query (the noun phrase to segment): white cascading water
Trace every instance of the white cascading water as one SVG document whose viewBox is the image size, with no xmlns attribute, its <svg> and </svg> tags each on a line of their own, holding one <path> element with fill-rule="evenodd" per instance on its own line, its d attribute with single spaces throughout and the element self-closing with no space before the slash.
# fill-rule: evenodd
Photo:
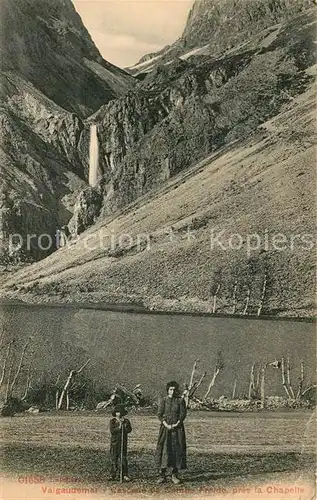
<svg viewBox="0 0 317 500">
<path fill-rule="evenodd" d="M 91 124 L 90 129 L 90 139 L 89 162 L 89 185 L 93 187 L 97 186 L 99 172 L 98 171 L 99 151 L 97 131 L 97 127 L 96 124 Z"/>
</svg>

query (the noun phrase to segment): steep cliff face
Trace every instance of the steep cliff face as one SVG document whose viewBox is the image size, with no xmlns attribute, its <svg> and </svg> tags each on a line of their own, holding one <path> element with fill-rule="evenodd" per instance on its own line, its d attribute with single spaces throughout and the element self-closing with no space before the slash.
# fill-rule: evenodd
<svg viewBox="0 0 317 500">
<path fill-rule="evenodd" d="M 208 86 L 213 81 L 224 82 L 247 64 L 249 57 L 247 56 L 239 61 L 228 60 L 225 64 L 218 65 L 210 61 L 198 68 L 182 62 L 176 62 L 167 72 L 159 68 L 140 87 L 123 98 L 103 108 L 93 117 L 98 123 L 103 171 L 106 183 L 105 196 L 105 213 L 121 207 L 160 184 L 196 160 L 207 155 L 212 147 L 210 132 L 213 128 L 215 121 L 215 110 L 205 99 Z"/>
<path fill-rule="evenodd" d="M 84 164 L 80 157 L 77 147 L 83 125 L 81 119 L 59 107 L 24 80 L 13 74 L 6 73 L 1 76 L 2 90 L 0 113 L 1 133 L 0 141 L 1 147 L 1 159 L 0 163 L 1 177 L 1 227 L 4 250 L 20 256 L 19 246 L 22 242 L 23 254 L 39 259 L 56 248 L 54 242 L 50 245 L 47 239 L 43 245 L 37 244 L 41 234 L 47 234 L 53 237 L 57 229 L 69 221 L 78 191 L 86 185 Z M 38 235 L 28 245 L 27 235 Z M 13 238 L 13 245 L 8 249 L 12 234 L 20 235 Z"/>
<path fill-rule="evenodd" d="M 245 137 L 254 131 L 262 122 L 275 114 L 282 105 L 304 90 L 310 78 L 302 71 L 315 62 L 315 45 L 314 14 L 302 13 L 281 25 L 266 29 L 250 38 L 247 48 L 239 45 L 219 58 L 208 55 L 198 55 L 186 61 L 176 60 L 167 65 L 159 66 L 149 73 L 147 77 L 125 96 L 103 107 L 91 118 L 97 123 L 100 146 L 100 160 L 104 176 L 105 201 L 103 213 L 108 214 L 132 202 L 166 180 L 230 141 Z"/>
<path fill-rule="evenodd" d="M 121 95 L 133 82 L 130 76 L 125 72 L 105 61 L 101 56 L 70 0 L 1 0 L 1 11 L 0 66 L 2 71 L 13 71 L 32 84 L 46 96 L 65 109 L 81 116 L 87 116 L 96 111 L 99 107 L 112 99 Z"/>
<path fill-rule="evenodd" d="M 88 145 L 83 132 L 85 128 L 83 119 L 97 110 L 100 106 L 121 95 L 134 83 L 133 78 L 123 71 L 103 60 L 70 0 L 1 0 L 0 72 L 1 88 L 0 94 L 1 146 L 1 222 L 0 227 L 3 251 L 5 258 L 10 250 L 10 239 L 14 233 L 16 245 L 11 245 L 11 254 L 20 257 L 21 253 L 38 259 L 55 249 L 54 236 L 57 229 L 70 221 L 78 193 L 87 186 L 88 172 L 87 160 L 88 154 Z M 43 244 L 38 245 L 42 234 L 50 235 L 43 238 Z M 36 235 L 27 245 L 27 236 Z M 23 239 L 23 246 L 19 250 L 19 243 Z M 49 246 L 49 237 L 53 242 Z"/>
</svg>

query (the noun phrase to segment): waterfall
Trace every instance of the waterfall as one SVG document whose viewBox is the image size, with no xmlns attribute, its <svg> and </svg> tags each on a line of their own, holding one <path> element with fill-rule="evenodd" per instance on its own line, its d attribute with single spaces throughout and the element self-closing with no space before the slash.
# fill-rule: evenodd
<svg viewBox="0 0 317 500">
<path fill-rule="evenodd" d="M 98 143 L 97 128 L 96 124 L 91 124 L 90 129 L 90 139 L 89 162 L 89 186 L 95 187 L 97 183 L 99 175 L 98 165 L 99 157 L 99 150 Z"/>
</svg>

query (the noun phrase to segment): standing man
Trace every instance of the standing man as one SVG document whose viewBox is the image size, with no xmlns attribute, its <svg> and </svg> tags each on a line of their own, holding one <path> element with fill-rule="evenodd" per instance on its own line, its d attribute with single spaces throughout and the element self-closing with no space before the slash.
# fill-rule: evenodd
<svg viewBox="0 0 317 500">
<path fill-rule="evenodd" d="M 162 484 L 166 482 L 166 472 L 167 468 L 172 468 L 172 474 L 171 478 L 173 483 L 177 485 L 181 482 L 178 476 L 178 471 L 182 469 L 186 469 L 186 437 L 183 422 L 186 417 L 186 407 L 184 399 L 179 396 L 179 386 L 176 381 L 171 381 L 166 386 L 166 391 L 167 395 L 159 402 L 158 413 L 158 417 L 161 422 L 156 450 L 156 462 L 159 469 L 160 476 L 158 480 L 158 484 Z"/>
</svg>

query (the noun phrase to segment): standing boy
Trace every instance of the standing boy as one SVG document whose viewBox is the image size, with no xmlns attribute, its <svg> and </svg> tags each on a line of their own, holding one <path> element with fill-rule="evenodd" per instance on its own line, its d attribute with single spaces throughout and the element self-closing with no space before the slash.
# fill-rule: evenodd
<svg viewBox="0 0 317 500">
<path fill-rule="evenodd" d="M 115 407 L 110 420 L 110 430 L 111 438 L 110 445 L 111 467 L 111 478 L 116 480 L 119 470 L 118 466 L 120 465 L 120 472 L 122 469 L 122 479 L 125 481 L 130 481 L 128 474 L 127 451 L 128 434 L 132 431 L 130 420 L 126 418 L 127 412 L 123 406 L 120 405 Z"/>
</svg>

